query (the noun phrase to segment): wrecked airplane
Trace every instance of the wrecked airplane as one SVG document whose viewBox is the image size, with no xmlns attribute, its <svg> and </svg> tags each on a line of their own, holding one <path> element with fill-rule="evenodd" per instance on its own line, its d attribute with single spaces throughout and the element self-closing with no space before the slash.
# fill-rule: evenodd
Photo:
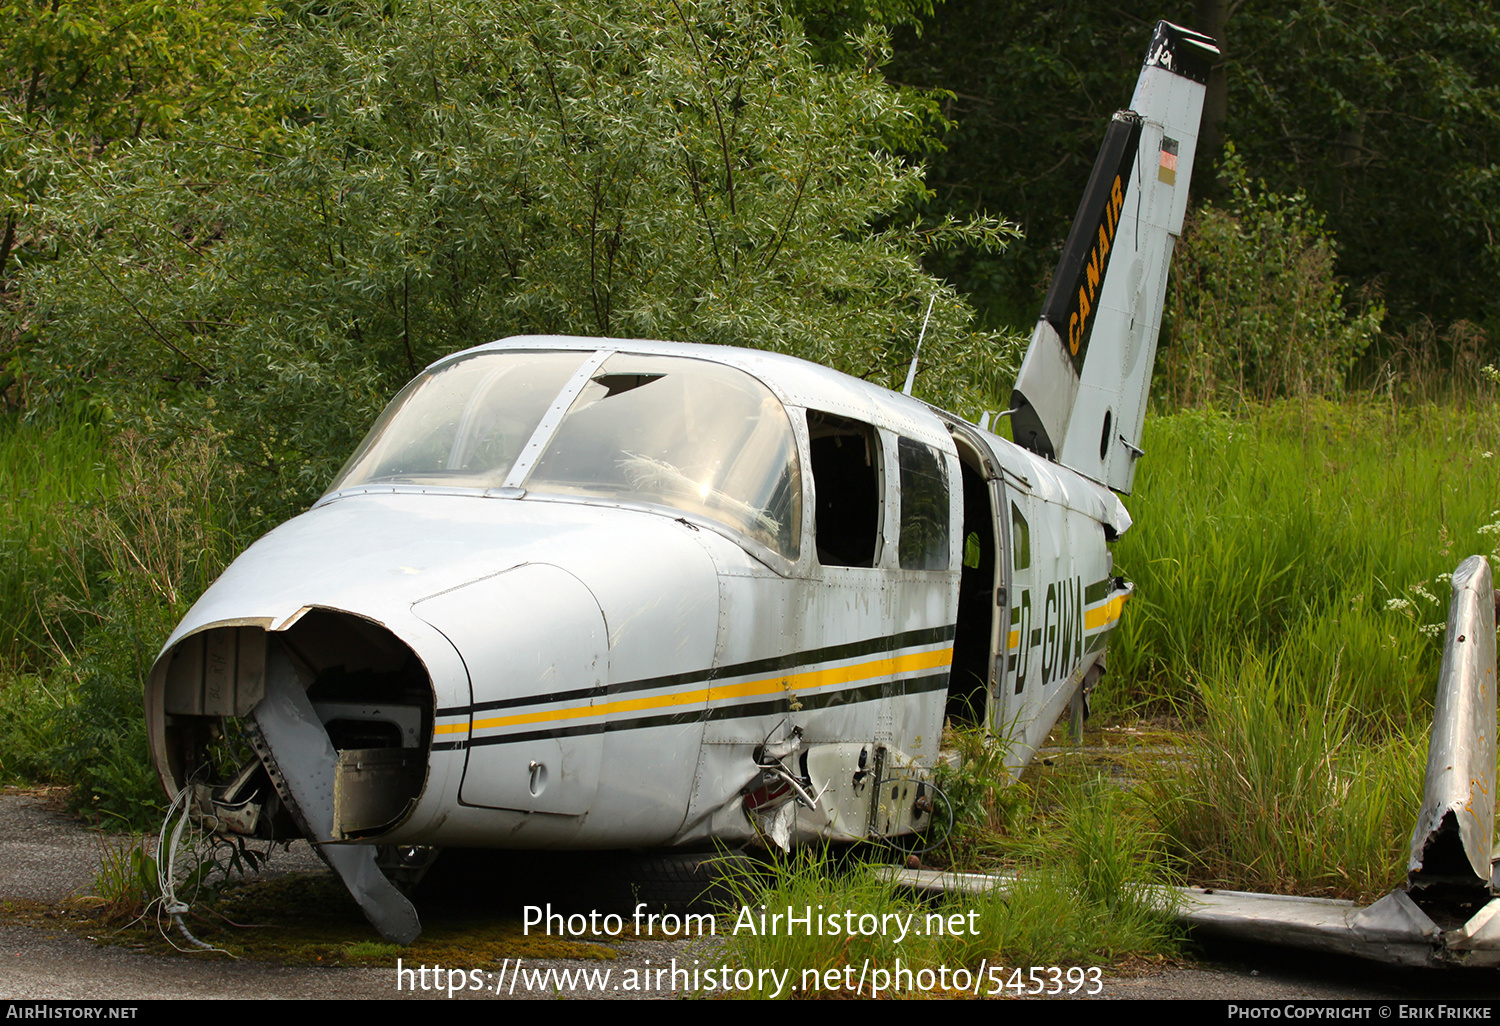
<svg viewBox="0 0 1500 1026">
<path fill-rule="evenodd" d="M 930 782 L 945 716 L 984 722 L 1010 739 L 1011 768 L 1018 772 L 1069 706 L 1081 711 L 1132 586 L 1113 574 L 1109 544 L 1131 525 L 1116 493 L 1132 489 L 1173 240 L 1183 223 L 1212 41 L 1166 22 L 1158 24 L 1129 109 L 1113 116 L 1016 384 L 1012 442 L 916 400 L 798 359 L 726 347 L 593 338 L 519 336 L 440 359 L 398 394 L 320 501 L 251 546 L 202 597 L 168 640 L 150 675 L 145 702 L 153 758 L 165 788 L 229 834 L 312 840 L 384 936 L 408 942 L 421 930 L 414 909 L 394 884 L 446 847 L 619 849 L 886 838 L 926 829 L 936 813 Z"/>
</svg>

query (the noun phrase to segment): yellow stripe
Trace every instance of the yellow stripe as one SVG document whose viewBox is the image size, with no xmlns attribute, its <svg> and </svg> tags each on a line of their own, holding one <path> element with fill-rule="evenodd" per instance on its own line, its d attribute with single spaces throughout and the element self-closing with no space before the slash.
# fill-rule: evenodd
<svg viewBox="0 0 1500 1026">
<path fill-rule="evenodd" d="M 1085 630 L 1093 630 L 1101 626 L 1118 620 L 1126 600 L 1130 597 L 1127 592 L 1109 601 L 1085 612 Z"/>
<path fill-rule="evenodd" d="M 1091 631 L 1118 620 L 1124 604 L 1131 594 L 1125 593 L 1100 605 L 1085 611 L 1085 631 Z M 1021 631 L 1017 628 L 1010 631 L 1007 637 L 1006 646 L 1007 651 L 1016 650 L 1021 644 Z"/>
<path fill-rule="evenodd" d="M 474 731 L 489 729 L 671 707 L 797 690 L 809 690 L 873 678 L 949 665 L 953 648 L 949 646 L 935 651 L 883 657 L 854 665 L 817 670 L 689 691 L 609 702 L 601 705 L 580 706 L 481 720 L 473 723 Z M 435 726 L 434 734 L 455 733 L 468 729 L 467 723 Z"/>
</svg>

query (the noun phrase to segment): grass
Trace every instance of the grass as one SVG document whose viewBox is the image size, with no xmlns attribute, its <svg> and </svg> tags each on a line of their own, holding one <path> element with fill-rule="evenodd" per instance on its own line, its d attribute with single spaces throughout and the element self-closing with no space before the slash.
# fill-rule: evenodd
<svg viewBox="0 0 1500 1026">
<path fill-rule="evenodd" d="M 1100 697 L 1105 712 L 1168 707 L 1193 699 L 1204 668 L 1233 654 L 1254 650 L 1326 681 L 1337 662 L 1348 702 L 1362 723 L 1384 719 L 1390 726 L 1425 717 L 1439 660 L 1440 638 L 1429 629 L 1446 617 L 1446 587 L 1440 579 L 1468 554 L 1494 552 L 1497 536 L 1484 530 L 1499 521 L 1500 407 L 1456 405 L 1402 409 L 1379 403 L 1308 400 L 1251 409 L 1239 419 L 1200 409 L 1152 419 L 1146 437 L 1150 452 L 1129 505 L 1136 524 L 1116 546 L 1116 567 L 1137 583 L 1137 592 L 1110 652 L 1112 681 Z"/>
<path fill-rule="evenodd" d="M 32 421 L 11 415 L 0 417 L 0 667 L 35 670 L 83 626 L 83 619 L 71 610 L 83 598 L 70 571 L 69 550 L 77 538 L 70 511 L 108 495 L 114 486 L 108 465 L 106 433 L 83 417 L 62 415 Z"/>
<path fill-rule="evenodd" d="M 163 451 L 142 436 L 123 432 L 109 439 L 82 420 L 58 417 L 48 424 L 11 420 L 0 425 L 0 475 L 12 486 L 0 525 L 0 540 L 14 555 L 0 567 L 0 671 L 0 782 L 47 781 L 75 784 L 75 806 L 118 828 L 141 829 L 159 815 L 162 795 L 148 760 L 140 694 L 158 647 L 195 598 L 227 563 L 234 548 L 233 468 L 224 468 L 214 436 L 190 437 Z"/>
<path fill-rule="evenodd" d="M 1203 709 L 1198 732 L 1188 741 L 1186 758 L 1152 784 L 1163 832 L 1170 838 L 1170 848 L 1192 878 L 1203 883 L 1264 892 L 1346 897 L 1369 903 L 1394 888 L 1404 878 L 1404 854 L 1421 800 L 1421 777 L 1425 766 L 1426 732 L 1388 732 L 1381 740 L 1355 729 L 1353 710 L 1339 694 L 1337 674 L 1321 690 L 1307 691 L 1314 678 L 1277 667 L 1252 652 L 1235 664 L 1216 668 L 1199 684 Z"/>
<path fill-rule="evenodd" d="M 1184 761 L 1157 776 L 1152 791 L 1168 846 L 1192 880 L 1214 886 L 1371 899 L 1399 882 L 1419 796 L 1452 569 L 1471 552 L 1494 556 L 1500 533 L 1500 408 L 1491 402 L 1405 408 L 1367 400 L 1336 404 L 1310 399 L 1250 409 L 1235 419 L 1203 409 L 1154 418 L 1132 512 L 1138 522 L 1116 548 L 1116 564 L 1138 587 L 1110 653 L 1111 673 L 1098 697 L 1106 716 L 1165 711 L 1193 727 Z"/>
<path fill-rule="evenodd" d="M 774 859 L 769 879 L 748 876 L 738 879 L 723 957 L 731 968 L 788 967 L 793 970 L 785 988 L 774 979 L 748 997 L 849 997 L 864 979 L 863 996 L 983 996 L 1032 991 L 1033 981 L 990 974 L 998 966 L 1086 967 L 1164 959 L 1177 953 L 1179 936 L 1172 919 L 1173 908 L 1156 885 L 1169 879 L 1161 838 L 1138 800 L 1109 781 L 1084 773 L 1061 774 L 1039 785 L 1021 784 L 1002 792 L 1012 804 L 1000 828 L 992 818 L 974 846 L 991 869 L 1001 868 L 1012 881 L 1003 890 L 924 901 L 895 886 L 885 865 L 838 862 L 825 853 L 806 848 Z M 773 931 L 758 927 L 758 916 L 789 912 L 811 917 L 815 928 Z"/>
</svg>

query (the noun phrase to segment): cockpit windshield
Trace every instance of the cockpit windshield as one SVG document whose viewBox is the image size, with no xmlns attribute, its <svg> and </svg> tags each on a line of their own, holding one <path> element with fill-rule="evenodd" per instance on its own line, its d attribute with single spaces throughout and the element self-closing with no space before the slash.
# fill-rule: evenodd
<svg viewBox="0 0 1500 1026">
<path fill-rule="evenodd" d="M 669 507 L 718 521 L 792 560 L 797 557 L 800 535 L 801 480 L 795 438 L 785 409 L 763 384 L 741 371 L 703 360 L 613 352 L 600 363 L 592 353 L 570 352 L 479 352 L 423 374 L 396 397 L 328 491 L 383 484 L 489 489 L 510 485 L 535 493 L 558 494 Z M 579 373 L 587 361 L 599 364 L 587 376 Z"/>
<path fill-rule="evenodd" d="M 380 484 L 441 485 L 485 489 L 501 487 L 545 412 L 588 355 L 580 352 L 521 352 L 497 354 L 480 352 L 425 372 L 407 385 L 385 411 L 335 479 L 330 492 L 359 485 Z"/>
</svg>

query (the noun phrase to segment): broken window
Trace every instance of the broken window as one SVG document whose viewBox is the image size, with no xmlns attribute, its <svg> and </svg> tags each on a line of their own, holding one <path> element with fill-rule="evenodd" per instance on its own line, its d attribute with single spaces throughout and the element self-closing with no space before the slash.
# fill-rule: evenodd
<svg viewBox="0 0 1500 1026">
<path fill-rule="evenodd" d="M 873 426 L 819 411 L 807 411 L 816 508 L 815 526 L 818 561 L 825 566 L 875 567 L 879 558 L 881 514 L 880 442 Z"/>
<path fill-rule="evenodd" d="M 932 447 L 903 437 L 898 439 L 898 460 L 900 465 L 901 519 L 899 542 L 901 568 L 917 570 L 945 570 L 949 561 L 949 490 L 941 454 Z"/>
</svg>

